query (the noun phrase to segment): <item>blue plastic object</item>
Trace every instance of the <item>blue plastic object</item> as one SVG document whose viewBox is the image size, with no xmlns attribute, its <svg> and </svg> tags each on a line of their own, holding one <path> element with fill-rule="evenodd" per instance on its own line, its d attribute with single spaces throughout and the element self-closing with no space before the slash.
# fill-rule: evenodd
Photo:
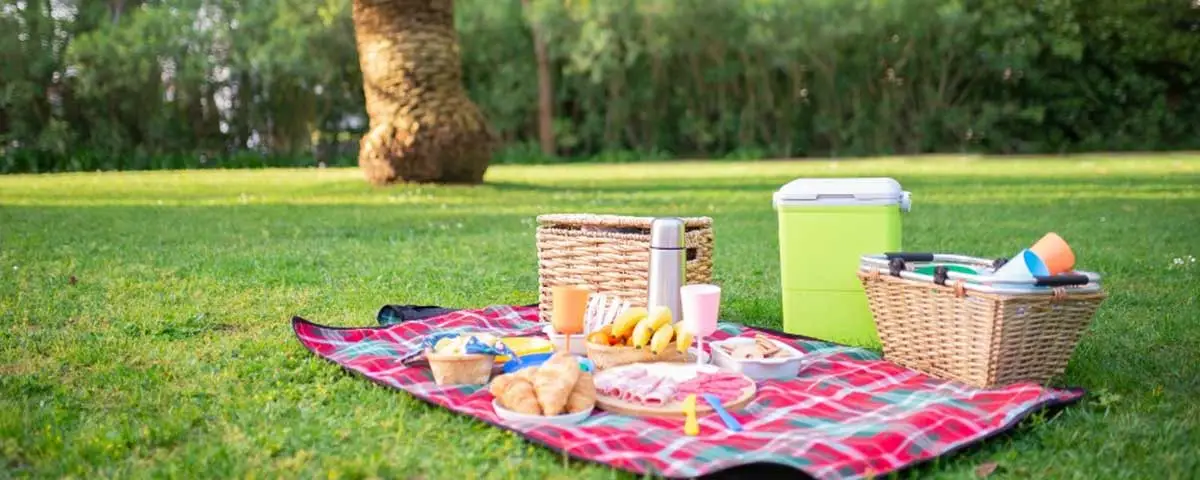
<svg viewBox="0 0 1200 480">
<path fill-rule="evenodd" d="M 703 394 L 702 396 L 717 413 L 725 424 L 727 428 L 734 432 L 738 432 L 742 431 L 742 425 L 733 417 L 729 413 L 721 404 L 720 399 L 711 394 Z"/>
<path fill-rule="evenodd" d="M 516 357 L 503 365 L 502 370 L 505 374 L 515 372 L 527 367 L 536 366 L 540 365 L 549 359 L 554 353 L 536 353 Z M 589 359 L 576 357 L 579 359 L 581 370 L 585 372 L 592 372 L 594 369 L 594 365 Z"/>
<path fill-rule="evenodd" d="M 474 336 L 469 337 L 465 346 L 465 353 L 470 354 L 503 355 L 512 356 L 513 352 L 502 342 L 496 342 L 495 345 L 487 345 Z M 426 335 L 423 339 L 423 345 L 425 349 L 433 349 L 440 340 L 448 338 L 456 338 L 464 334 L 457 332 L 439 332 L 434 334 Z"/>
</svg>

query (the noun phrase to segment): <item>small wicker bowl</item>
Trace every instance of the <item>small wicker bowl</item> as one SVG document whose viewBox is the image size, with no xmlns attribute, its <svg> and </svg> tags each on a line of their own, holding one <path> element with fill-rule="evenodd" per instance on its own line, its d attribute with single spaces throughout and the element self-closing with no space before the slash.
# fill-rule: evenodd
<svg viewBox="0 0 1200 480">
<path fill-rule="evenodd" d="M 439 385 L 481 385 L 489 382 L 495 363 L 495 355 L 473 354 L 460 355 L 454 354 L 437 354 L 427 349 L 425 353 L 435 381 Z"/>
<path fill-rule="evenodd" d="M 677 351 L 675 342 L 669 343 L 661 353 L 654 355 L 649 347 L 640 348 L 624 345 L 603 345 L 591 342 L 586 342 L 587 357 L 594 363 L 597 370 L 602 370 L 622 365 L 643 362 L 668 362 L 687 363 L 690 356 Z"/>
</svg>

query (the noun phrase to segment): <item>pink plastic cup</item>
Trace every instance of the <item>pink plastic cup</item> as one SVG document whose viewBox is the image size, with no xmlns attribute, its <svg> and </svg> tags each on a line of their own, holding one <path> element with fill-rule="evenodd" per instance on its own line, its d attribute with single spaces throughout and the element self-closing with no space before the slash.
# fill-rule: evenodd
<svg viewBox="0 0 1200 480">
<path fill-rule="evenodd" d="M 720 303 L 721 289 L 718 285 L 704 284 L 690 284 L 680 288 L 682 314 L 683 318 L 681 327 L 694 336 L 697 342 L 697 364 L 700 364 L 703 352 L 703 337 L 710 335 L 716 331 Z"/>
</svg>

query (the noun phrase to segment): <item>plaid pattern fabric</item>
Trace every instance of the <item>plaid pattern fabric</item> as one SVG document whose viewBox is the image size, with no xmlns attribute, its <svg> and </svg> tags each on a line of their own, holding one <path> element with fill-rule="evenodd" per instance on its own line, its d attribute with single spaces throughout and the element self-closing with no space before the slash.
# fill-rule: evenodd
<svg viewBox="0 0 1200 480">
<path fill-rule="evenodd" d="M 744 426 L 744 432 L 729 432 L 716 414 L 699 417 L 701 433 L 697 436 L 682 435 L 682 420 L 623 416 L 598 410 L 582 424 L 570 427 L 506 424 L 492 410 L 492 397 L 483 386 L 436 386 L 426 365 L 401 363 L 419 353 L 423 335 L 441 331 L 486 332 L 504 336 L 536 335 L 541 330 L 536 307 L 497 306 L 479 310 L 459 310 L 423 319 L 365 328 L 332 328 L 293 318 L 293 328 L 300 342 L 309 350 L 371 380 L 407 392 L 429 402 L 518 433 L 538 443 L 580 459 L 597 462 L 634 473 L 674 477 L 694 477 L 759 462 L 791 466 L 815 478 L 834 479 L 880 476 L 947 454 L 1008 429 L 1034 410 L 1076 402 L 1084 393 L 1080 390 L 1055 390 L 1032 384 L 1019 384 L 1000 389 L 982 390 L 936 379 L 879 359 L 873 352 L 815 341 L 798 339 L 778 332 L 722 323 L 712 339 L 765 334 L 784 341 L 804 352 L 807 360 L 799 376 L 792 380 L 759 382 L 756 398 L 741 411 L 731 412 Z"/>
</svg>

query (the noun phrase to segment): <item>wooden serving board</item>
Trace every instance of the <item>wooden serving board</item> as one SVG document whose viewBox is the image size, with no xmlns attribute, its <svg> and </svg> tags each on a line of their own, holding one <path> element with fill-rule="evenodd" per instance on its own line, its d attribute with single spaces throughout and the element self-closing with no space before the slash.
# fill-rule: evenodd
<svg viewBox="0 0 1200 480">
<path fill-rule="evenodd" d="M 597 408 L 610 412 L 624 415 L 681 418 L 685 418 L 682 407 L 682 401 L 672 401 L 660 406 L 649 406 L 639 403 L 624 400 L 597 392 L 596 404 Z M 741 409 L 753 399 L 757 392 L 756 383 L 750 378 L 737 372 L 721 371 L 727 374 L 740 375 L 749 383 L 739 396 L 731 401 L 726 401 L 721 405 L 728 411 L 733 412 Z M 698 395 L 696 399 L 695 415 L 700 416 L 715 412 L 708 402 Z M 623 370 L 637 366 L 657 365 L 655 364 L 638 364 L 625 365 L 602 371 L 596 375 L 621 375 Z M 670 363 L 671 368 L 698 368 L 693 364 L 686 364 Z M 713 368 L 711 365 L 702 368 Z"/>
</svg>

